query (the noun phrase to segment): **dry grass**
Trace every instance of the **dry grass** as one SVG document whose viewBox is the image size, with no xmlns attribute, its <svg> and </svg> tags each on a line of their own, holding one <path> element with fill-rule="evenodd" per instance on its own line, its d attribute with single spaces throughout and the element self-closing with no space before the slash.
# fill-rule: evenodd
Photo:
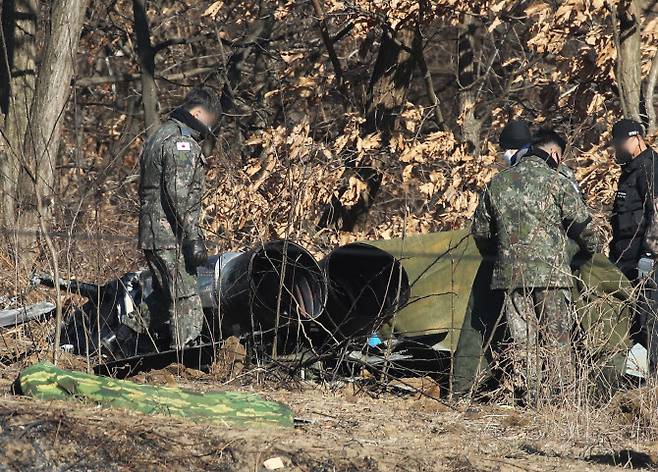
<svg viewBox="0 0 658 472">
<path fill-rule="evenodd" d="M 140 415 L 99 409 L 88 405 L 59 402 L 44 402 L 6 395 L 0 407 L 0 444 L 5 452 L 0 463 L 9 470 L 160 470 L 164 467 L 173 470 L 262 470 L 261 465 L 268 458 L 281 457 L 291 471 L 400 471 L 599 470 L 612 470 L 615 465 L 631 465 L 635 468 L 650 468 L 656 466 L 655 443 L 635 437 L 609 408 L 589 413 L 588 430 L 570 430 L 569 423 L 582 424 L 576 413 L 563 409 L 537 412 L 485 405 L 455 403 L 449 408 L 431 400 L 385 394 L 375 396 L 359 393 L 352 385 L 331 389 L 304 382 L 293 389 L 282 389 L 272 384 L 247 385 L 222 387 L 259 391 L 269 398 L 286 402 L 304 423 L 294 429 L 246 430 L 220 428 L 173 418 Z M 151 373 L 151 382 L 171 383 L 172 379 L 180 385 L 200 391 L 218 388 L 211 376 L 176 377 L 169 369 L 161 375 Z M 7 390 L 15 372 L 5 371 L 2 383 Z"/>
</svg>

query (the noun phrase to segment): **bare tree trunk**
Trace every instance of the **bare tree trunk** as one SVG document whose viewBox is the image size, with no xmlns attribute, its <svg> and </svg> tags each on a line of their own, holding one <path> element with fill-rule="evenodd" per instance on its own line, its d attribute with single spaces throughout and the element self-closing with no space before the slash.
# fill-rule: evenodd
<svg viewBox="0 0 658 472">
<path fill-rule="evenodd" d="M 647 117 L 647 134 L 652 134 L 657 130 L 656 121 L 656 114 L 654 102 L 656 83 L 658 79 L 658 52 L 656 52 L 653 57 L 650 71 L 648 76 L 644 93 L 645 106 Z"/>
<path fill-rule="evenodd" d="M 640 122 L 641 81 L 640 20 L 640 7 L 637 0 L 621 0 L 616 11 L 616 18 L 613 17 L 614 26 L 613 30 L 617 51 L 616 74 L 621 104 L 624 116 Z"/>
<path fill-rule="evenodd" d="M 146 132 L 148 136 L 156 129 L 159 124 L 157 90 L 155 80 L 155 51 L 151 43 L 150 32 L 146 10 L 146 0 L 133 0 L 134 26 L 136 38 L 137 51 L 141 73 L 142 95 Z"/>
<path fill-rule="evenodd" d="M 412 53 L 415 30 L 405 29 L 398 31 L 393 31 L 388 28 L 384 28 L 378 54 L 370 81 L 366 114 L 366 121 L 361 131 L 362 135 L 378 132 L 382 133 L 383 141 L 388 142 L 390 135 L 397 123 L 397 116 L 404 102 L 416 62 Z"/>
<path fill-rule="evenodd" d="M 264 52 L 271 38 L 275 20 L 273 12 L 269 10 L 268 2 L 260 0 L 256 19 L 252 23 L 244 41 L 247 46 L 238 49 L 227 59 L 224 70 L 226 71 L 223 77 L 222 104 L 224 111 L 235 109 L 237 114 L 243 117 L 232 120 L 235 131 L 235 137 L 230 146 L 230 152 L 242 154 L 242 144 L 244 140 L 242 129 L 248 122 L 248 127 L 266 127 L 269 120 L 267 107 L 254 107 L 254 103 L 248 103 L 241 95 L 241 88 L 253 90 L 251 95 L 262 100 L 266 91 L 267 83 L 260 84 L 260 91 L 256 93 L 255 88 L 259 86 L 256 80 L 258 75 L 264 75 L 266 65 Z M 244 72 L 247 67 L 247 62 L 252 55 L 255 55 L 253 73 L 251 83 L 245 82 Z"/>
<path fill-rule="evenodd" d="M 459 99 L 462 138 L 469 146 L 473 150 L 477 152 L 479 148 L 481 121 L 476 117 L 476 91 L 473 85 L 475 81 L 475 44 L 476 24 L 470 17 L 460 30 L 458 42 L 458 81 L 461 88 Z"/>
<path fill-rule="evenodd" d="M 37 0 L 17 0 L 2 2 L 2 57 L 0 57 L 0 103 L 5 119 L 0 157 L 0 169 L 2 226 L 9 228 L 15 224 L 16 203 L 18 198 L 18 182 L 20 162 L 30 109 L 33 99 L 35 83 L 35 58 L 36 54 L 35 37 L 37 18 Z"/>
<path fill-rule="evenodd" d="M 387 161 L 387 149 L 391 136 L 397 125 L 397 117 L 404 103 L 416 63 L 413 47 L 414 38 L 418 33 L 418 28 L 395 31 L 385 26 L 382 35 L 379 49 L 370 82 L 364 123 L 359 134 L 365 136 L 375 133 L 381 133 L 381 146 L 377 160 L 367 156 L 357 163 L 347 161 L 346 171 L 337 194 L 342 195 L 347 190 L 350 177 L 355 176 L 366 184 L 365 190 L 361 192 L 356 203 L 348 208 L 343 207 L 338 197 L 334 197 L 323 213 L 318 226 L 325 227 L 337 223 L 343 231 L 353 231 L 357 225 L 363 225 L 367 214 L 373 204 L 381 186 L 382 175 L 376 162 Z"/>
<path fill-rule="evenodd" d="M 89 0 L 59 0 L 52 3 L 50 33 L 47 40 L 35 87 L 34 96 L 30 110 L 30 118 L 25 137 L 25 152 L 21 159 L 23 176 L 21 180 L 22 192 L 20 204 L 19 228 L 31 235 L 22 238 L 26 248 L 36 242 L 36 232 L 39 227 L 39 218 L 47 218 L 55 191 L 55 173 L 56 159 L 61 137 L 61 126 L 70 92 L 78 44 L 87 6 Z M 43 213 L 37 210 L 40 206 L 44 209 Z M 38 203 L 37 194 L 42 201 Z"/>
</svg>

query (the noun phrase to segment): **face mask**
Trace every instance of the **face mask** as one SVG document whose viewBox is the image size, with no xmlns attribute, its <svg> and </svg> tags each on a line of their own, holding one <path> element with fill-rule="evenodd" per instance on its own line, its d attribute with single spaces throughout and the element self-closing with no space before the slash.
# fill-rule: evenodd
<svg viewBox="0 0 658 472">
<path fill-rule="evenodd" d="M 615 152 L 615 158 L 617 163 L 621 166 L 623 166 L 627 164 L 632 160 L 632 156 L 631 153 L 624 149 L 616 149 Z"/>
<path fill-rule="evenodd" d="M 510 149 L 508 150 L 506 150 L 503 155 L 503 159 L 505 160 L 508 165 L 512 165 L 512 159 L 517 152 L 516 150 Z"/>
</svg>

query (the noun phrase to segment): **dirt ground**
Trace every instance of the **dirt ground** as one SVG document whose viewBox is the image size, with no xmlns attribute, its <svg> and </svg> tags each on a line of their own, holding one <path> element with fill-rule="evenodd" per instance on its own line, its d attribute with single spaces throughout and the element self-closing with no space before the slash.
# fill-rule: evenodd
<svg viewBox="0 0 658 472">
<path fill-rule="evenodd" d="M 279 457 L 285 466 L 281 471 L 452 471 L 456 472 L 497 471 L 572 471 L 658 468 L 658 443 L 642 437 L 634 428 L 610 417 L 608 413 L 581 415 L 576 411 L 557 409 L 552 413 L 535 414 L 521 409 L 455 401 L 443 403 L 417 394 L 403 396 L 389 392 L 375 394 L 350 383 L 330 388 L 309 382 L 287 384 L 257 383 L 258 387 L 219 383 L 207 375 L 190 371 L 178 375 L 172 369 L 139 376 L 137 380 L 160 384 L 175 384 L 199 391 L 234 389 L 259 392 L 267 398 L 287 403 L 293 410 L 298 424 L 294 429 L 274 428 L 260 430 L 228 429 L 170 417 L 144 415 L 100 408 L 78 402 L 46 402 L 13 395 L 10 387 L 18 372 L 18 368 L 6 367 L 3 372 L 0 387 L 5 394 L 0 406 L 0 470 L 73 471 L 106 470 L 179 470 L 264 471 L 264 461 Z"/>
</svg>

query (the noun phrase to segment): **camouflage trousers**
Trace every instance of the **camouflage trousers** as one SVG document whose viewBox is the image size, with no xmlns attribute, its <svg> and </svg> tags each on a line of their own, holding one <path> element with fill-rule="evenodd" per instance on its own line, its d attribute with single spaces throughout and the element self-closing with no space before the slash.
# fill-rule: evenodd
<svg viewBox="0 0 658 472">
<path fill-rule="evenodd" d="M 558 392 L 564 392 L 575 380 L 575 366 L 572 360 L 572 335 L 574 324 L 574 316 L 570 303 L 571 294 L 569 289 L 557 288 L 522 288 L 505 292 L 505 297 L 502 314 L 507 333 L 507 340 L 500 347 L 501 372 L 506 376 L 504 380 L 519 397 L 527 403 L 535 403 L 542 393 L 549 395 Z"/>
<path fill-rule="evenodd" d="M 151 321 L 152 328 L 159 336 L 164 338 L 170 348 L 180 348 L 197 339 L 201 333 L 204 317 L 201 301 L 196 289 L 196 279 L 187 269 L 183 256 L 178 249 L 159 249 L 157 250 L 145 250 L 145 255 L 153 277 L 153 290 L 158 302 L 158 313 L 153 314 Z"/>
</svg>

